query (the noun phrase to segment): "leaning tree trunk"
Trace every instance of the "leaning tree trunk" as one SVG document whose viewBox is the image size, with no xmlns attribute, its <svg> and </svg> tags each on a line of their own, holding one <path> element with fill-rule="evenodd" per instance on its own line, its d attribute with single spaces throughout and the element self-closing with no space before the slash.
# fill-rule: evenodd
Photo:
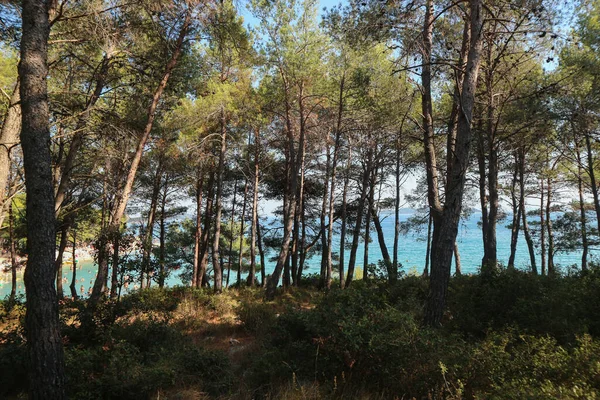
<svg viewBox="0 0 600 400">
<path fill-rule="evenodd" d="M 0 211 L 5 210 L 4 207 L 6 193 L 6 189 L 9 179 L 11 164 L 11 153 L 13 148 L 19 144 L 19 137 L 21 130 L 21 120 L 20 87 L 18 79 L 17 83 L 9 102 L 9 107 L 5 115 L 0 134 Z M 5 214 L 0 212 L 0 227 L 2 226 Z"/>
<path fill-rule="evenodd" d="M 589 246 L 587 238 L 587 219 L 585 207 L 585 203 L 583 185 L 583 178 L 582 180 L 583 172 L 581 154 L 579 144 L 576 137 L 576 147 L 575 147 L 577 159 L 577 173 L 578 189 L 579 199 L 580 221 L 581 227 L 582 249 L 581 268 L 582 272 L 587 272 L 587 262 L 588 248 Z"/>
<path fill-rule="evenodd" d="M 77 289 L 76 291 L 77 274 L 77 270 L 76 247 L 76 230 L 74 227 L 73 231 L 72 252 L 72 257 L 73 261 L 72 266 L 72 278 L 70 286 L 71 296 L 72 294 L 73 299 L 77 299 L 78 298 Z"/>
<path fill-rule="evenodd" d="M 50 150 L 49 111 L 46 79 L 48 75 L 47 48 L 50 29 L 49 20 L 49 2 L 38 0 L 22 0 L 22 33 L 20 50 L 21 58 L 18 69 L 21 83 L 20 90 L 22 113 L 22 130 L 20 135 L 23 154 L 26 188 L 27 236 L 27 249 L 28 259 L 24 277 L 27 305 L 25 322 L 29 355 L 29 398 L 35 400 L 51 399 L 56 400 L 65 398 L 64 359 L 59 320 L 57 295 L 54 285 L 55 272 L 54 263 L 56 240 L 55 233 L 54 194 L 52 182 L 52 164 Z"/>
<path fill-rule="evenodd" d="M 460 97 L 461 108 L 458 120 L 456 142 L 452 169 L 447 179 L 448 187 L 442 214 L 438 224 L 434 225 L 434 243 L 432 251 L 432 257 L 429 292 L 425 310 L 425 324 L 429 326 L 440 326 L 445 306 L 450 274 L 450 269 L 462 206 L 466 173 L 468 168 L 470 147 L 472 136 L 471 124 L 475 102 L 475 94 L 480 63 L 483 38 L 483 9 L 482 0 L 471 0 L 470 5 L 471 41 L 466 69 Z"/>
<path fill-rule="evenodd" d="M 368 192 L 369 180 L 369 171 L 365 168 L 363 172 L 361 192 L 358 207 L 353 236 L 348 267 L 348 273 L 345 285 L 346 289 L 352 283 L 355 267 L 357 250 L 360 237 L 360 231 L 362 224 L 363 213 Z"/>
<path fill-rule="evenodd" d="M 544 211 L 545 203 L 544 199 L 545 197 L 545 189 L 544 180 L 545 179 L 541 178 L 540 185 L 540 207 L 539 211 L 540 225 L 540 241 L 541 263 L 541 274 L 546 276 L 546 230 L 545 215 Z"/>
<path fill-rule="evenodd" d="M 548 260 L 547 258 L 548 275 L 552 275 L 555 273 L 554 260 L 554 242 L 553 229 L 551 215 L 552 190 L 551 179 L 550 174 L 547 178 L 547 184 L 546 209 L 545 207 L 546 215 L 546 228 L 548 235 Z"/>
<path fill-rule="evenodd" d="M 590 180 L 590 186 L 592 191 L 595 213 L 596 211 L 597 228 L 600 235 L 600 200 L 598 191 L 598 187 L 596 182 L 595 167 L 592 147 L 591 144 L 590 135 L 589 131 L 584 133 L 585 138 L 587 154 L 587 172 L 589 176 Z"/>
<path fill-rule="evenodd" d="M 107 228 L 108 232 L 116 232 L 120 229 L 121 220 L 125 212 L 133 186 L 137 172 L 144 150 L 152 129 L 156 115 L 157 107 L 171 75 L 177 63 L 183 47 L 184 40 L 191 22 L 192 10 L 188 9 L 176 42 L 173 53 L 166 66 L 164 74 L 155 91 L 147 113 L 147 121 L 138 143 L 137 147 L 130 165 L 126 180 L 125 185 L 119 198 L 115 199 L 108 226 Z M 106 291 L 106 284 L 108 276 L 108 258 L 103 258 L 98 266 L 98 270 L 92 293 L 90 297 L 90 304 L 95 305 Z M 108 243 L 103 244 L 105 248 L 99 251 L 106 251 Z"/>
</svg>

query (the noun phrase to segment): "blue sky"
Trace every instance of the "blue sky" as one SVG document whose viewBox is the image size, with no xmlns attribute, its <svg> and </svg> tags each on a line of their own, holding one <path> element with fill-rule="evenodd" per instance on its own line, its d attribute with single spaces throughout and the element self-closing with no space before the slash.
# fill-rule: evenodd
<svg viewBox="0 0 600 400">
<path fill-rule="evenodd" d="M 238 8 L 240 13 L 244 18 L 244 25 L 247 27 L 254 27 L 258 22 L 252 15 L 248 9 L 249 0 L 241 2 Z M 320 0 L 318 10 L 320 18 L 323 13 L 323 8 L 331 9 L 334 6 L 341 3 L 347 3 L 343 0 Z"/>
</svg>

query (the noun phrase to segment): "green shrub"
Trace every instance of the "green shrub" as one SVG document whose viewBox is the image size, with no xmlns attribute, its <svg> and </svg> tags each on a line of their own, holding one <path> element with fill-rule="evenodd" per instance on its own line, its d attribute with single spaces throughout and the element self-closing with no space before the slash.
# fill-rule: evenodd
<svg viewBox="0 0 600 400">
<path fill-rule="evenodd" d="M 238 318 L 241 322 L 247 332 L 252 333 L 263 333 L 269 330 L 276 322 L 277 316 L 272 305 L 259 301 L 249 302 L 243 301 L 237 309 Z"/>
</svg>

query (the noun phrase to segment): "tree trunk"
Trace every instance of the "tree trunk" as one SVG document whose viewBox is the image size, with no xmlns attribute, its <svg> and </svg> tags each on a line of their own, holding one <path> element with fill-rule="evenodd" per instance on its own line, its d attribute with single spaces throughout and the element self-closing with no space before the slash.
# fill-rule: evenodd
<svg viewBox="0 0 600 400">
<path fill-rule="evenodd" d="M 455 240 L 454 246 L 454 250 L 455 270 L 455 274 L 459 277 L 462 273 L 462 268 L 460 254 L 457 242 Z"/>
<path fill-rule="evenodd" d="M 69 221 L 64 220 L 61 226 L 60 239 L 58 253 L 55 260 L 56 279 L 57 295 L 60 300 L 64 296 L 63 291 L 63 261 L 64 253 L 68 243 L 68 236 L 70 225 Z"/>
<path fill-rule="evenodd" d="M 20 90 L 22 113 L 22 123 L 21 140 L 26 187 L 27 241 L 28 260 L 24 276 L 27 303 L 25 323 L 29 356 L 29 398 L 33 400 L 51 399 L 56 400 L 65 398 L 64 359 L 59 320 L 57 296 L 54 285 L 55 273 L 54 262 L 56 241 L 55 234 L 54 195 L 53 191 L 50 147 L 49 114 L 47 87 L 48 66 L 47 61 L 47 46 L 50 29 L 49 20 L 49 2 L 38 0 L 22 0 L 22 33 L 20 51 L 20 62 L 18 67 L 21 85 Z"/>
<path fill-rule="evenodd" d="M 208 183 L 208 193 L 206 205 L 203 235 L 202 240 L 202 244 L 200 256 L 200 269 L 197 278 L 198 278 L 197 287 L 202 287 L 206 284 L 205 280 L 207 272 L 210 237 L 210 227 L 213 216 L 214 186 L 214 179 L 215 175 L 212 171 Z"/>
<path fill-rule="evenodd" d="M 119 276 L 119 261 L 120 254 L 119 250 L 120 246 L 120 231 L 115 231 L 112 240 L 113 244 L 112 263 L 112 272 L 110 294 L 110 298 L 112 299 L 116 298 L 118 294 L 119 282 L 118 276 Z M 148 280 L 148 287 L 150 287 L 150 277 Z"/>
<path fill-rule="evenodd" d="M 302 167 L 300 160 L 304 158 L 303 154 L 304 144 L 304 130 L 301 129 L 299 144 L 299 150 L 301 154 L 298 155 L 298 163 L 296 160 L 294 141 L 295 143 L 290 114 L 291 112 L 286 89 L 286 131 L 288 139 L 288 166 L 289 170 L 287 186 L 288 201 L 287 204 L 287 210 L 284 210 L 284 231 L 282 245 L 275 268 L 267 282 L 266 293 L 266 298 L 272 300 L 275 296 L 277 287 L 283 271 L 289 251 L 291 236 L 295 218 L 296 204 L 296 195 L 298 187 L 298 176 Z"/>
<path fill-rule="evenodd" d="M 14 230 L 14 216 L 12 202 L 11 198 L 10 201 L 8 210 L 9 218 L 9 241 L 10 249 L 11 271 L 11 290 L 9 300 L 9 306 L 12 307 L 15 303 L 16 292 L 17 284 L 17 266 L 15 245 Z"/>
<path fill-rule="evenodd" d="M 265 267 L 266 269 L 265 258 L 265 254 L 263 250 L 260 224 L 258 215 L 257 214 L 256 221 L 257 244 L 259 250 L 261 269 L 261 287 L 266 287 L 266 282 L 267 284 L 266 278 Z"/>
<path fill-rule="evenodd" d="M 447 179 L 447 188 L 445 202 L 441 218 L 438 224 L 434 224 L 433 243 L 429 293 L 425 310 L 425 324 L 434 327 L 441 324 L 445 305 L 450 274 L 450 269 L 462 206 L 466 173 L 468 168 L 470 147 L 472 136 L 471 124 L 475 102 L 475 94 L 480 62 L 483 37 L 483 11 L 482 0 L 471 0 L 470 5 L 471 41 L 460 99 L 461 108 L 458 120 L 455 150 L 452 163 L 453 167 Z"/>
<path fill-rule="evenodd" d="M 188 9 L 176 42 L 173 53 L 166 66 L 165 71 L 159 84 L 155 91 L 147 113 L 147 121 L 144 129 L 141 135 L 133 158 L 130 165 L 125 184 L 120 196 L 115 199 L 108 226 L 108 232 L 115 232 L 119 229 L 131 192 L 142 156 L 153 126 L 159 101 L 165 89 L 172 72 L 176 65 L 182 50 L 184 40 L 191 22 L 191 16 L 192 10 Z M 95 305 L 104 293 L 106 289 L 106 283 L 108 276 L 108 260 L 106 259 L 99 261 L 97 276 L 90 299 L 90 304 Z"/>
<path fill-rule="evenodd" d="M 546 227 L 548 235 L 548 258 L 547 262 L 548 270 L 548 275 L 552 275 L 555 273 L 554 262 L 554 239 L 553 234 L 551 214 L 551 210 L 552 192 L 551 179 L 550 174 L 547 179 L 547 185 L 546 208 Z"/>
<path fill-rule="evenodd" d="M 247 282 L 248 286 L 254 286 L 256 278 L 256 246 L 258 222 L 258 207 L 259 177 L 259 140 L 260 130 L 258 127 L 255 132 L 254 143 L 254 171 L 253 194 L 252 206 L 251 229 L 250 252 L 250 270 Z"/>
<path fill-rule="evenodd" d="M 585 207 L 585 203 L 583 185 L 583 181 L 582 177 L 583 175 L 581 154 L 579 144 L 576 137 L 576 145 L 575 147 L 577 159 L 577 164 L 578 170 L 577 174 L 578 188 L 579 199 L 580 219 L 581 227 L 582 247 L 582 251 L 581 268 L 582 272 L 587 272 L 587 262 L 588 248 L 589 246 L 587 238 L 587 219 Z"/>
<path fill-rule="evenodd" d="M 4 210 L 5 196 L 10 173 L 11 163 L 11 150 L 19 144 L 19 136 L 21 132 L 21 118 L 20 90 L 19 79 L 9 101 L 9 107 L 5 115 L 0 134 L 0 210 Z M 0 226 L 2 226 L 5 214 L 0 211 Z"/>
<path fill-rule="evenodd" d="M 163 195 L 161 201 L 160 225 L 159 244 L 159 273 L 158 280 L 159 288 L 164 288 L 165 279 L 166 271 L 165 267 L 166 257 L 166 206 L 168 190 L 169 175 L 165 175 L 165 179 L 163 191 Z"/>
<path fill-rule="evenodd" d="M 590 139 L 590 132 L 584 133 L 586 145 L 587 155 L 587 172 L 589 176 L 590 180 L 590 184 L 592 191 L 594 206 L 596 214 L 597 226 L 598 231 L 600 235 L 600 200 L 596 181 L 594 163 L 593 152 Z"/>
<path fill-rule="evenodd" d="M 424 278 L 429 276 L 429 270 L 431 254 L 432 231 L 432 227 L 433 219 L 431 212 L 428 218 L 427 242 L 425 261 L 425 265 L 423 273 Z"/>
<path fill-rule="evenodd" d="M 234 241 L 233 232 L 235 219 L 235 209 L 237 201 L 238 181 L 236 177 L 234 184 L 234 192 L 231 213 L 230 226 L 231 238 L 228 251 L 228 265 L 226 281 L 226 287 L 229 287 L 231 266 L 233 258 L 233 239 Z"/>
<path fill-rule="evenodd" d="M 369 247 L 371 239 L 370 237 L 371 225 L 371 212 L 368 211 L 373 207 L 375 186 L 375 176 L 376 172 L 372 171 L 370 174 L 371 176 L 369 182 L 369 193 L 367 201 L 367 211 L 365 219 L 365 232 L 364 247 L 363 274 L 363 280 L 366 281 L 368 280 L 369 259 Z M 371 165 L 372 161 L 372 158 L 370 154 L 367 167 L 370 171 L 372 169 Z"/>
<path fill-rule="evenodd" d="M 195 195 L 196 201 L 196 214 L 194 238 L 194 251 L 193 270 L 191 286 L 193 287 L 197 287 L 198 276 L 199 272 L 200 256 L 200 248 L 202 232 L 202 218 L 201 213 L 203 189 L 203 182 L 204 178 L 201 170 L 199 170 L 196 179 L 196 191 Z"/>
<path fill-rule="evenodd" d="M 352 242 L 348 267 L 348 275 L 345 284 L 345 288 L 349 287 L 353 279 L 355 267 L 357 250 L 360 237 L 360 230 L 362 225 L 362 221 L 366 198 L 367 198 L 369 182 L 369 172 L 366 167 L 363 172 L 361 193 L 359 201 Z"/>
<path fill-rule="evenodd" d="M 72 253 L 72 257 L 73 261 L 72 266 L 73 267 L 72 274 L 72 278 L 70 286 L 71 296 L 72 294 L 73 299 L 77 299 L 78 297 L 77 291 L 76 289 L 77 275 L 77 271 L 76 248 L 76 229 L 73 229 Z"/>
<path fill-rule="evenodd" d="M 225 111 L 224 108 L 221 112 L 221 137 L 217 175 L 216 205 L 215 218 L 215 228 L 213 240 L 213 255 L 212 259 L 213 263 L 214 283 L 214 289 L 216 293 L 222 292 L 222 266 L 220 262 L 220 252 L 219 248 L 220 240 L 221 221 L 222 209 L 222 196 L 224 172 L 224 160 L 227 147 L 227 132 Z"/>
<path fill-rule="evenodd" d="M 322 197 L 320 217 L 321 245 L 322 244 L 320 277 L 319 286 L 321 288 L 330 287 L 331 272 L 328 266 L 328 255 L 329 251 L 327 245 L 328 244 L 326 230 L 327 201 L 329 196 L 329 180 L 331 156 L 330 152 L 329 143 L 326 146 L 326 167 L 324 183 L 324 189 Z"/>
<path fill-rule="evenodd" d="M 521 211 L 522 223 L 523 230 L 529 253 L 531 266 L 533 274 L 536 275 L 538 274 L 536 263 L 534 243 L 527 223 L 527 212 L 525 206 L 525 151 L 521 148 L 519 156 L 519 176 L 520 192 L 519 207 Z"/>
<path fill-rule="evenodd" d="M 385 238 L 378 213 L 372 205 L 371 209 L 371 213 L 373 220 L 374 225 L 376 229 L 378 240 L 379 245 L 382 255 L 384 264 L 387 270 L 388 277 L 389 283 L 394 284 L 397 280 L 397 270 L 394 265 L 390 257 L 389 252 L 387 246 L 385 242 Z"/>
<path fill-rule="evenodd" d="M 241 273 L 243 257 L 243 245 L 244 233 L 245 225 L 244 227 L 245 218 L 248 189 L 248 179 L 245 180 L 244 191 L 243 204 L 242 208 L 241 219 L 239 246 L 238 266 L 237 275 L 237 283 L 238 287 L 241 287 Z"/>
<path fill-rule="evenodd" d="M 146 287 L 144 277 L 150 270 L 151 259 L 152 255 L 154 231 L 154 227 L 160 192 L 163 174 L 162 157 L 159 157 L 159 161 L 153 183 L 150 208 L 148 214 L 147 224 L 143 239 L 141 274 L 140 275 L 140 286 L 142 290 Z"/>
<path fill-rule="evenodd" d="M 545 200 L 544 202 L 545 193 L 544 180 L 542 177 L 540 180 L 540 207 L 539 211 L 540 225 L 540 241 L 541 263 L 541 274 L 546 276 L 546 226 L 544 214 Z"/>
<path fill-rule="evenodd" d="M 342 198 L 341 221 L 342 221 L 340 235 L 340 242 L 339 265 L 340 284 L 340 288 L 345 289 L 345 284 L 346 278 L 344 268 L 345 254 L 346 230 L 347 220 L 346 222 L 347 214 L 347 197 L 349 181 L 349 170 L 351 163 L 352 156 L 351 151 L 351 147 L 349 145 L 348 156 L 344 178 L 344 183 L 342 193 Z"/>
<path fill-rule="evenodd" d="M 517 247 L 520 228 L 521 210 L 519 206 L 516 194 L 516 185 L 518 178 L 518 156 L 515 151 L 514 157 L 515 161 L 511 185 L 512 218 L 511 231 L 510 254 L 508 264 L 508 269 L 514 269 L 514 265 L 516 254 Z"/>
</svg>

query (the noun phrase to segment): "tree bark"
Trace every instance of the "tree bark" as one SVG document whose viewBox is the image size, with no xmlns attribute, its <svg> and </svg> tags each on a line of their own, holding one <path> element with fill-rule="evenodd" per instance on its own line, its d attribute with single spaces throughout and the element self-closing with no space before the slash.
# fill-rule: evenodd
<svg viewBox="0 0 600 400">
<path fill-rule="evenodd" d="M 9 298 L 9 306 L 12 307 L 15 303 L 16 292 L 17 284 L 17 267 L 16 254 L 14 232 L 14 217 L 12 204 L 12 200 L 11 198 L 8 209 L 9 219 L 9 241 L 10 249 L 11 271 L 11 290 Z"/>
<path fill-rule="evenodd" d="M 352 283 L 355 267 L 357 250 L 360 237 L 360 232 L 365 205 L 368 192 L 369 172 L 366 167 L 363 172 L 362 180 L 361 193 L 359 201 L 352 242 L 348 267 L 348 273 L 345 285 L 346 289 Z"/>
<path fill-rule="evenodd" d="M 349 181 L 349 170 L 351 163 L 352 156 L 351 152 L 351 147 L 349 147 L 345 173 L 344 174 L 344 181 L 342 193 L 342 198 L 341 221 L 342 219 L 340 234 L 340 243 L 339 264 L 340 286 L 341 290 L 345 288 L 345 284 L 346 278 L 344 269 L 346 236 L 346 229 L 347 221 L 346 223 L 347 213 L 347 197 Z"/>
<path fill-rule="evenodd" d="M 544 179 L 540 177 L 540 206 L 539 210 L 540 226 L 540 241 L 541 263 L 541 274 L 545 276 L 547 272 L 546 269 L 546 227 L 544 211 L 545 203 L 544 199 L 545 195 L 545 190 Z"/>
<path fill-rule="evenodd" d="M 330 287 L 331 272 L 328 263 L 328 244 L 326 231 L 327 229 L 326 221 L 327 211 L 327 203 L 329 196 L 329 180 L 331 156 L 329 145 L 328 143 L 326 146 L 326 167 L 324 183 L 324 189 L 322 197 L 320 220 L 321 242 L 322 245 L 320 279 L 319 284 L 320 288 Z"/>
<path fill-rule="evenodd" d="M 518 156 L 516 151 L 514 154 L 515 159 L 511 186 L 512 220 L 511 231 L 510 254 L 508 264 L 508 269 L 514 269 L 514 265 L 517 247 L 520 228 L 521 212 L 522 211 L 519 205 L 516 194 L 516 186 L 518 179 Z"/>
<path fill-rule="evenodd" d="M 470 147 L 472 136 L 471 126 L 481 54 L 483 34 L 483 9 L 482 0 L 470 0 L 471 41 L 460 99 L 461 108 L 458 120 L 456 143 L 452 170 L 447 179 L 447 186 L 445 202 L 441 218 L 438 224 L 434 224 L 433 244 L 429 292 L 425 312 L 425 324 L 433 327 L 440 326 L 445 306 L 450 274 L 450 269 L 462 206 L 466 173 L 468 168 Z"/>
<path fill-rule="evenodd" d="M 593 152 L 591 144 L 590 135 L 589 131 L 584 133 L 585 138 L 587 155 L 587 172 L 589 176 L 590 180 L 590 184 L 592 192 L 595 211 L 596 212 L 597 228 L 600 235 L 600 201 L 596 179 L 595 173 Z"/>
<path fill-rule="evenodd" d="M 241 285 L 241 273 L 243 257 L 243 248 L 244 230 L 245 228 L 244 224 L 245 222 L 247 201 L 248 187 L 248 179 L 245 179 L 243 203 L 242 207 L 241 220 L 239 246 L 238 266 L 237 275 L 237 284 L 239 288 Z"/>
<path fill-rule="evenodd" d="M 583 181 L 582 160 L 579 142 L 576 137 L 576 144 L 575 148 L 576 152 L 578 172 L 577 170 L 578 191 L 579 199 L 580 220 L 581 226 L 582 248 L 581 268 L 582 272 L 587 272 L 587 262 L 588 248 L 589 246 L 587 238 L 587 219 L 585 207 L 585 203 L 583 185 Z"/>
<path fill-rule="evenodd" d="M 231 266 L 233 258 L 233 233 L 235 218 L 235 209 L 237 201 L 238 181 L 236 177 L 234 184 L 234 192 L 231 213 L 230 226 L 231 234 L 231 238 L 229 246 L 228 257 L 228 266 L 226 282 L 226 287 L 229 287 Z"/>
<path fill-rule="evenodd" d="M 254 173 L 252 209 L 250 251 L 250 270 L 247 282 L 248 286 L 254 286 L 256 282 L 256 246 L 258 222 L 258 197 L 260 177 L 259 176 L 259 142 L 260 128 L 257 128 L 255 132 L 254 141 Z"/>
<path fill-rule="evenodd" d="M 200 169 L 196 178 L 196 190 L 195 194 L 196 204 L 196 214 L 194 238 L 194 251 L 193 270 L 191 286 L 193 287 L 197 287 L 200 259 L 200 248 L 202 232 L 202 216 L 201 214 L 204 176 Z"/>
<path fill-rule="evenodd" d="M 199 268 L 197 287 L 202 287 L 206 284 L 205 280 L 207 271 L 210 236 L 210 227 L 213 216 L 214 188 L 214 179 L 215 175 L 212 171 L 208 183 L 208 193 L 205 212 L 204 227 L 202 240 L 202 244 L 200 256 L 200 270 Z"/>
<path fill-rule="evenodd" d="M 57 296 L 54 285 L 55 273 L 54 263 L 55 251 L 55 221 L 50 146 L 49 111 L 46 79 L 48 74 L 47 47 L 50 29 L 49 18 L 50 2 L 39 0 L 22 0 L 22 33 L 20 50 L 21 56 L 18 68 L 21 83 L 20 90 L 22 113 L 22 123 L 21 140 L 26 187 L 27 236 L 27 249 L 28 259 L 24 276 L 27 304 L 25 322 L 29 355 L 29 398 L 33 400 L 51 399 L 56 400 L 65 398 L 64 359 L 58 312 Z"/>
<path fill-rule="evenodd" d="M 519 207 L 521 211 L 522 223 L 523 230 L 529 253 L 532 272 L 535 276 L 538 274 L 536 263 L 534 243 L 533 242 L 527 221 L 527 212 L 525 206 L 525 150 L 521 148 L 519 156 L 519 178 L 520 192 Z"/>
<path fill-rule="evenodd" d="M 76 229 L 73 229 L 72 253 L 72 257 L 73 261 L 72 266 L 73 267 L 72 272 L 72 278 L 70 286 L 71 296 L 72 294 L 73 299 L 77 299 L 78 298 L 77 289 L 76 291 L 77 274 L 77 270 L 76 247 Z"/>
<path fill-rule="evenodd" d="M 18 79 L 17 83 L 9 101 L 9 107 L 5 115 L 0 134 L 0 211 L 4 209 L 7 186 L 9 179 L 11 164 L 11 150 L 19 144 L 19 136 L 21 132 L 21 122 L 20 86 Z M 2 226 L 5 214 L 0 212 L 0 227 Z"/>
</svg>

